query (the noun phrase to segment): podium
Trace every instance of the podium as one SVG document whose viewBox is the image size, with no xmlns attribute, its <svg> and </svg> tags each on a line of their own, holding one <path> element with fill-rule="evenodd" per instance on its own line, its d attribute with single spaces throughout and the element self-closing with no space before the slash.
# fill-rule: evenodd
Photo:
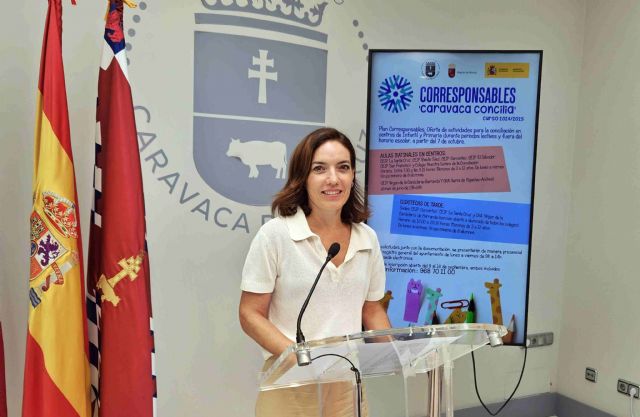
<svg viewBox="0 0 640 417">
<path fill-rule="evenodd" d="M 326 411 L 327 407 L 322 400 L 322 391 L 332 383 L 349 382 L 353 388 L 353 415 L 357 417 L 358 390 L 351 362 L 364 379 L 385 378 L 385 395 L 396 397 L 381 400 L 391 404 L 404 405 L 404 411 L 394 407 L 393 417 L 406 416 L 453 417 L 453 387 L 452 368 L 455 360 L 485 345 L 497 346 L 502 344 L 502 337 L 508 332 L 502 325 L 463 323 L 387 329 L 378 331 L 369 331 L 294 344 L 289 347 L 275 360 L 271 366 L 259 375 L 260 391 L 277 390 L 314 384 L 318 391 L 317 417 L 330 417 L 331 413 Z M 311 363 L 305 366 L 298 366 L 296 356 L 311 357 Z M 375 407 L 369 407 L 368 416 L 373 417 L 390 417 L 376 412 Z"/>
</svg>

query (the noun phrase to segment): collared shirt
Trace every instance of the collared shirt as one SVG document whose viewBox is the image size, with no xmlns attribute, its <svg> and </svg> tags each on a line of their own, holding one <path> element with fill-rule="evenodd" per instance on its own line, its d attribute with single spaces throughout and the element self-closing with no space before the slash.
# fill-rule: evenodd
<svg viewBox="0 0 640 417">
<path fill-rule="evenodd" d="M 241 290 L 255 293 L 272 293 L 268 319 L 288 338 L 295 340 L 297 318 L 300 310 L 327 255 L 319 236 L 312 232 L 302 209 L 298 208 L 295 216 L 277 217 L 269 221 L 259 230 L 251 244 L 243 269 Z M 365 301 L 377 301 L 383 297 L 385 286 L 385 269 L 376 233 L 364 223 L 352 223 L 350 241 L 344 261 L 338 268 L 330 261 L 322 274 L 305 312 L 301 325 L 307 341 L 360 332 L 362 324 L 362 308 Z"/>
</svg>

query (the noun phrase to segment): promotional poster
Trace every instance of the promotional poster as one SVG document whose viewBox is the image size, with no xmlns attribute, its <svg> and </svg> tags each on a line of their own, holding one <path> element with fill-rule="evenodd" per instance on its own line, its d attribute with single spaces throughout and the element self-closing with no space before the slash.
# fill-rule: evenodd
<svg viewBox="0 0 640 417">
<path fill-rule="evenodd" d="M 504 325 L 509 331 L 504 341 L 509 344 L 523 345 L 526 331 L 529 267 L 539 92 L 542 53 L 538 51 L 376 51 L 370 53 L 367 192 L 373 215 L 369 221 L 379 237 L 386 265 L 388 314 L 394 327 L 443 323 L 491 323 Z"/>
</svg>

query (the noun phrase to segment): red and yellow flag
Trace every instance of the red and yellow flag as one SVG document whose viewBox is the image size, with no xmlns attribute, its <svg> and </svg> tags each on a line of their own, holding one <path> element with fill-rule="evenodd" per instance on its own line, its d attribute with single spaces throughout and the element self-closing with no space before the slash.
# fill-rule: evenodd
<svg viewBox="0 0 640 417">
<path fill-rule="evenodd" d="M 106 19 L 101 65 L 99 71 L 97 104 L 94 184 L 95 190 L 90 229 L 87 293 L 92 381 L 93 416 L 106 417 L 134 416 L 139 417 L 154 417 L 156 408 L 156 383 L 154 365 L 154 339 L 152 319 L 149 259 L 145 236 L 146 232 L 144 196 L 131 89 L 128 78 L 125 37 L 123 27 L 123 0 L 111 0 Z"/>
<path fill-rule="evenodd" d="M 33 207 L 30 220 L 31 242 L 31 253 L 29 287 L 29 316 L 25 360 L 25 371 L 22 416 L 27 417 L 89 417 L 89 376 L 86 316 L 84 305 L 84 276 L 82 262 L 82 248 L 74 170 L 62 57 L 62 8 L 60 0 L 49 0 L 42 50 L 36 113 L 33 191 Z"/>
</svg>

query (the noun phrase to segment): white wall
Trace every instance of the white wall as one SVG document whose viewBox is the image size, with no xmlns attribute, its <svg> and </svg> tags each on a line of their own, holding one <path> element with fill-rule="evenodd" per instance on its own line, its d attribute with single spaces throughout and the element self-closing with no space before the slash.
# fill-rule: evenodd
<svg viewBox="0 0 640 417">
<path fill-rule="evenodd" d="M 162 172 L 151 173 L 151 163 L 143 161 L 156 335 L 159 411 L 164 416 L 184 415 L 251 416 L 256 381 L 254 375 L 261 361 L 258 349 L 240 331 L 236 317 L 240 267 L 251 237 L 267 209 L 241 206 L 218 196 L 196 175 L 191 154 L 194 13 L 204 11 L 199 1 L 187 2 L 147 2 L 148 8 L 135 12 L 127 10 L 126 26 L 137 28 L 132 42 L 130 74 L 136 104 L 150 108 L 152 117 L 149 123 L 138 114 L 138 130 L 157 133 L 157 139 L 142 156 L 161 149 L 170 157 L 169 165 Z M 558 340 L 552 347 L 530 350 L 527 373 L 519 395 L 555 391 L 558 348 L 565 338 L 561 331 L 562 297 L 576 120 L 585 26 L 584 0 L 558 1 L 493 0 L 425 1 L 348 0 L 329 3 L 321 30 L 329 35 L 328 91 L 326 123 L 346 130 L 356 142 L 366 122 L 366 68 L 364 42 L 371 48 L 473 49 L 544 49 L 529 312 L 529 332 L 554 331 Z M 45 2 L 12 2 L 10 16 L 1 27 L 0 92 L 3 102 L 0 118 L 0 181 L 6 208 L 0 209 L 0 269 L 0 315 L 5 333 L 10 416 L 19 416 L 26 326 L 28 216 L 30 211 L 34 108 Z M 64 49 L 73 143 L 83 228 L 87 232 L 91 190 L 95 94 L 101 41 L 103 3 L 82 1 L 74 8 L 65 1 Z M 517 348 L 485 349 L 478 354 L 481 389 L 487 402 L 499 401 L 512 389 L 521 365 L 522 351 Z M 186 180 L 191 190 L 211 199 L 212 207 L 230 206 L 235 213 L 246 213 L 251 225 L 251 234 L 218 227 L 190 212 L 192 207 L 178 203 L 180 188 L 170 195 L 167 186 L 156 178 L 174 171 L 181 173 L 180 189 Z M 458 407 L 476 405 L 468 358 L 456 363 L 456 403 Z M 602 71 L 598 54 L 586 55 L 594 57 L 586 75 Z M 133 26 L 131 15 L 139 13 L 142 22 Z M 592 154 L 578 150 L 587 162 Z M 590 14 L 587 21 L 595 25 L 595 15 Z M 584 230 L 580 223 L 573 230 Z"/>
<path fill-rule="evenodd" d="M 638 130 L 640 126 L 640 87 L 636 69 L 640 64 L 640 51 L 637 40 L 640 36 L 640 2 L 627 0 L 613 2 L 587 1 L 580 101 L 575 148 L 575 160 L 571 190 L 572 198 L 567 249 L 567 271 L 564 289 L 562 339 L 560 354 L 559 392 L 616 415 L 628 415 L 629 399 L 615 391 L 618 377 L 640 383 L 640 334 L 637 323 L 639 286 L 638 279 L 638 251 L 640 247 L 640 221 L 637 214 L 640 203 L 640 144 Z M 586 366 L 597 368 L 600 380 L 595 384 L 583 380 Z"/>
</svg>

